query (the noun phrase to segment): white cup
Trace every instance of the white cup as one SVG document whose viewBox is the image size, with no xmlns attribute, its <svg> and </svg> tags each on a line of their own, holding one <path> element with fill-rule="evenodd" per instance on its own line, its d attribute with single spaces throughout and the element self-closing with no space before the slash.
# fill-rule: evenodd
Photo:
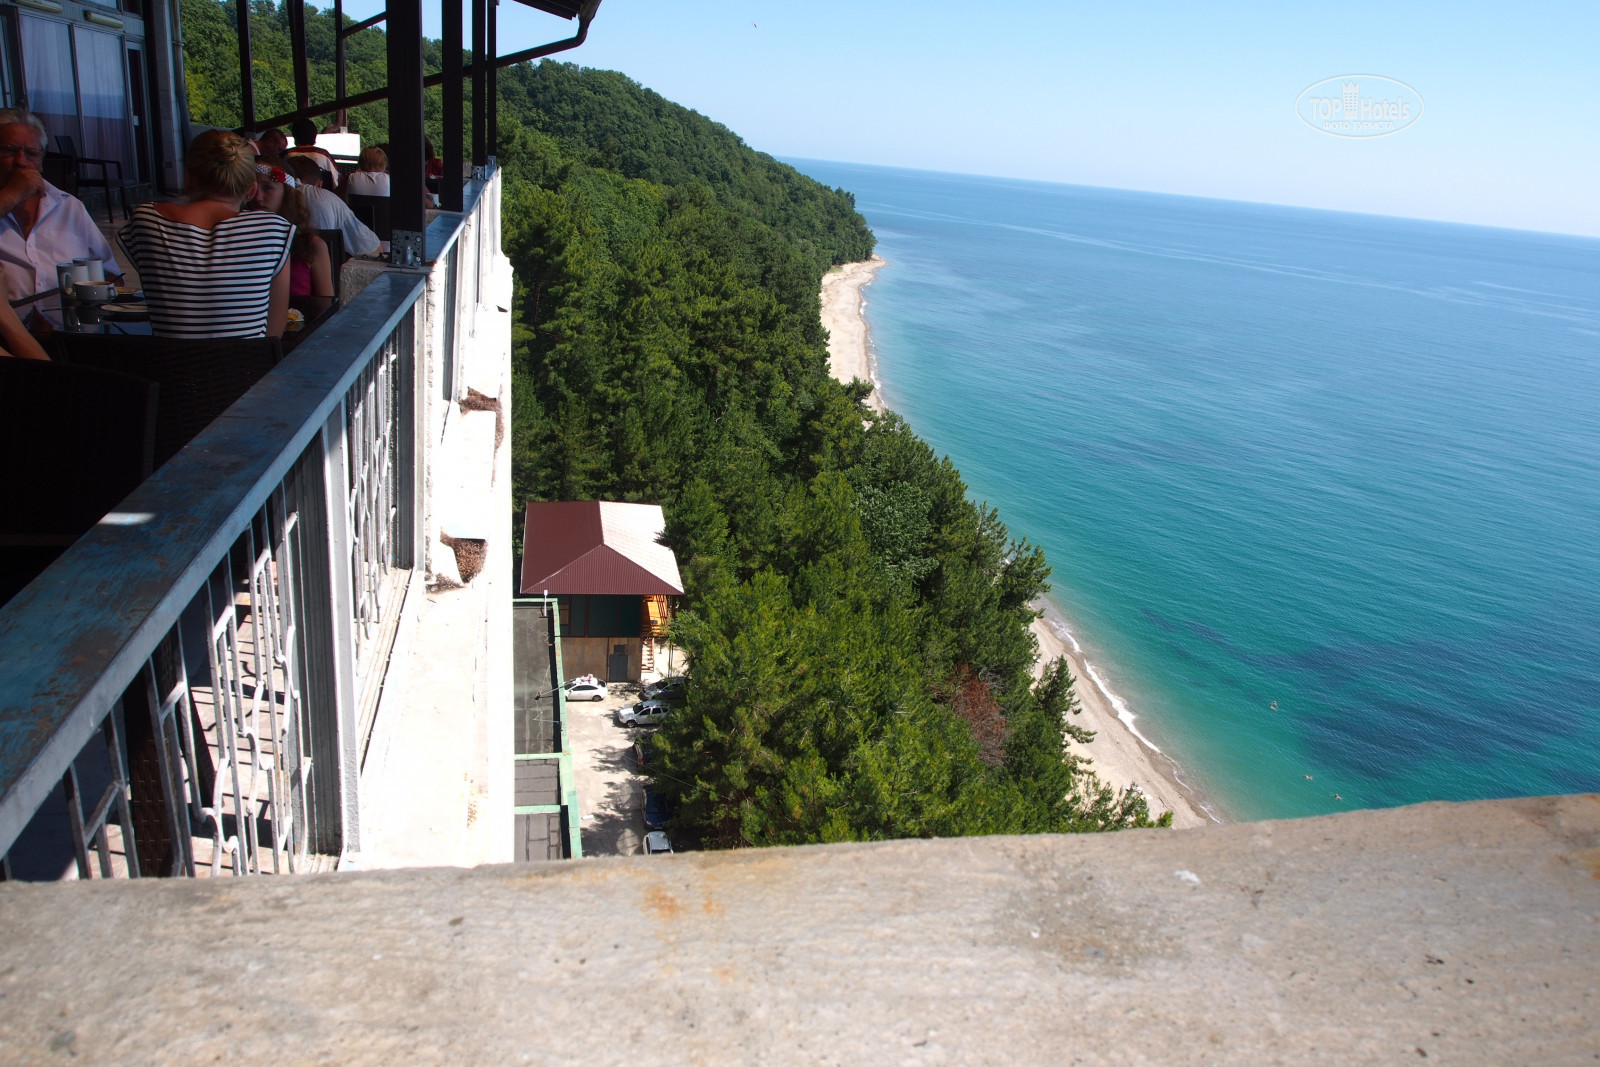
<svg viewBox="0 0 1600 1067">
<path fill-rule="evenodd" d="M 90 282 L 89 267 L 89 261 L 84 259 L 75 259 L 71 271 L 71 277 L 74 285 Z"/>
</svg>

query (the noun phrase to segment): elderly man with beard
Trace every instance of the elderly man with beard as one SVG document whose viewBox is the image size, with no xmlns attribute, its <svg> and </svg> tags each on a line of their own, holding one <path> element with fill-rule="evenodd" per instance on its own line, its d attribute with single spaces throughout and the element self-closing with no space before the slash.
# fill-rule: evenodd
<svg viewBox="0 0 1600 1067">
<path fill-rule="evenodd" d="M 107 279 L 120 280 L 121 269 L 109 243 L 96 226 L 81 202 L 50 184 L 39 171 L 48 137 L 44 125 L 35 115 L 19 109 L 0 109 L 0 268 L 4 272 L 6 296 L 11 303 L 57 287 L 57 265 L 79 259 L 100 259 Z M 59 311 L 59 299 L 51 297 L 20 309 L 25 316 L 32 309 L 48 315 Z"/>
</svg>

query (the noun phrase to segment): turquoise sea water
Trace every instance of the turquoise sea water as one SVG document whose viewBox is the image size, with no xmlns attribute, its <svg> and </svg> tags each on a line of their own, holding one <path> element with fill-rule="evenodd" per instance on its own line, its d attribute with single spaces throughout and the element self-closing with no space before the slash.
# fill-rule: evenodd
<svg viewBox="0 0 1600 1067">
<path fill-rule="evenodd" d="M 1136 728 L 1169 755 L 1223 817 L 1254 820 L 1414 802 L 1600 790 L 1600 241 L 1228 202 L 798 160 L 806 174 L 853 191 L 889 262 L 866 294 L 885 399 L 961 469 L 975 496 L 999 506 L 1012 531 L 1044 545 L 1054 568 L 1052 599 L 1098 674 L 1136 716 Z"/>
</svg>

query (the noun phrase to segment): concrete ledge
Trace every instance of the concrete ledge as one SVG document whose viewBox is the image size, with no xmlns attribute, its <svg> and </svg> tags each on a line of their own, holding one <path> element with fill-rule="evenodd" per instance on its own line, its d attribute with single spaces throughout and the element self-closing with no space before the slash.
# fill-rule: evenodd
<svg viewBox="0 0 1600 1067">
<path fill-rule="evenodd" d="M 1001 838 L 889 843 L 453 870 L 416 870 L 237 881 L 0 886 L 0 1060 L 159 1061 L 473 1062 L 1222 1063 L 1594 1063 L 1600 1046 L 1600 796 L 1409 807 L 1297 821 L 1088 837 Z"/>
</svg>

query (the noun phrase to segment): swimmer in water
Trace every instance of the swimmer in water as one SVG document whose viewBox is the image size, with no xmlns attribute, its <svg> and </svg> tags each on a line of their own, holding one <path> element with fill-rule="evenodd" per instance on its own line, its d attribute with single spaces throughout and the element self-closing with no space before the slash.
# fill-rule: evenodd
<svg viewBox="0 0 1600 1067">
<path fill-rule="evenodd" d="M 1272 701 L 1270 706 L 1272 710 L 1277 710 L 1277 701 Z"/>
</svg>

